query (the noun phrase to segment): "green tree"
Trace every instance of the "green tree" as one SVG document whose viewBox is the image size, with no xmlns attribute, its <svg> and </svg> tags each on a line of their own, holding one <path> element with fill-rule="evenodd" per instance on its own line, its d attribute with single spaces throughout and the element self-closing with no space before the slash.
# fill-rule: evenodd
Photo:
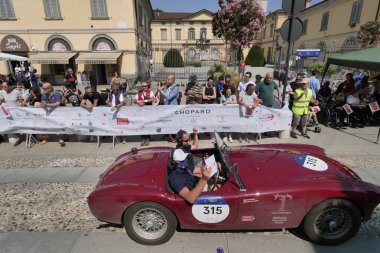
<svg viewBox="0 0 380 253">
<path fill-rule="evenodd" d="M 265 65 L 265 60 L 261 47 L 258 45 L 254 45 L 250 50 L 245 60 L 246 64 L 254 67 L 261 67 Z"/>
<path fill-rule="evenodd" d="M 179 50 L 175 49 L 170 49 L 167 53 L 164 58 L 164 66 L 167 67 L 184 67 L 184 62 Z"/>
</svg>

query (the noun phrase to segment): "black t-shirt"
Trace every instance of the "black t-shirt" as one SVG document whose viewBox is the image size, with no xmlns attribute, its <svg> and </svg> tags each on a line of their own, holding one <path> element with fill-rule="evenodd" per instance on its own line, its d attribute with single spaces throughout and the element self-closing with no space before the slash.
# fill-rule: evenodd
<svg viewBox="0 0 380 253">
<path fill-rule="evenodd" d="M 35 97 L 37 98 L 31 97 L 31 99 L 29 101 L 29 105 L 31 106 L 35 106 L 36 101 L 37 102 L 41 102 L 41 97 Z"/>
<path fill-rule="evenodd" d="M 88 100 L 93 104 L 96 99 L 98 100 L 97 106 L 102 106 L 107 105 L 106 101 L 104 99 L 99 93 L 95 91 L 92 96 L 90 96 L 86 94 L 83 97 L 84 100 Z"/>
</svg>

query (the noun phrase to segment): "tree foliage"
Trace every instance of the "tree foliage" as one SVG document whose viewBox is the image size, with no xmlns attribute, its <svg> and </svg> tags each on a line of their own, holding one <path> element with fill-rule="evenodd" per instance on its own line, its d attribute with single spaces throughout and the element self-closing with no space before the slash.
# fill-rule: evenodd
<svg viewBox="0 0 380 253">
<path fill-rule="evenodd" d="M 214 15 L 213 22 L 213 32 L 217 37 L 226 39 L 224 40 L 230 43 L 234 48 L 249 47 L 255 43 L 257 35 L 259 32 L 263 31 L 265 20 L 265 14 L 260 4 L 255 0 L 227 0 L 226 2 L 223 0 L 219 0 L 220 10 Z"/>
<path fill-rule="evenodd" d="M 380 21 L 369 21 L 361 26 L 359 31 L 357 35 L 357 40 L 359 44 L 363 47 L 367 48 L 374 47 L 380 45 Z"/>
<path fill-rule="evenodd" d="M 184 67 L 184 64 L 183 59 L 179 51 L 179 50 L 171 48 L 167 53 L 164 58 L 164 66 L 167 67 Z"/>
<path fill-rule="evenodd" d="M 265 65 L 265 60 L 262 49 L 261 48 L 259 45 L 254 45 L 250 50 L 245 60 L 246 64 L 254 67 L 261 67 Z"/>
</svg>

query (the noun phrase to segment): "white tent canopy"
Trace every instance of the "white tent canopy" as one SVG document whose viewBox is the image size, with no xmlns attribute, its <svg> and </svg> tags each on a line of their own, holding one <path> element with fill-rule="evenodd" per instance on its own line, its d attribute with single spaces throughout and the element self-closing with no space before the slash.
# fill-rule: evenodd
<svg viewBox="0 0 380 253">
<path fill-rule="evenodd" d="M 0 52 L 0 60 L 4 60 L 17 61 L 27 61 L 28 59 L 29 58 L 25 57 L 9 54 L 3 53 Z"/>
</svg>

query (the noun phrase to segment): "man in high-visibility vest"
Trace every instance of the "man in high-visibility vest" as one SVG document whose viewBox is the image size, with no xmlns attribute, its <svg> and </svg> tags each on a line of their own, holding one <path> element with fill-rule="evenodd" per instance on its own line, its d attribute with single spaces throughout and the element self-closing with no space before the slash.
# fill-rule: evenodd
<svg viewBox="0 0 380 253">
<path fill-rule="evenodd" d="M 301 82 L 301 87 L 292 92 L 294 95 L 294 101 L 292 109 L 293 117 L 291 127 L 291 131 L 290 136 L 293 138 L 297 138 L 297 135 L 295 134 L 295 130 L 300 123 L 302 131 L 301 135 L 302 137 L 310 139 L 310 136 L 306 132 L 307 124 L 307 120 L 309 112 L 309 106 L 310 102 L 316 105 L 320 102 L 314 100 L 312 94 L 312 90 L 308 88 L 309 80 L 308 78 L 304 78 Z"/>
</svg>

